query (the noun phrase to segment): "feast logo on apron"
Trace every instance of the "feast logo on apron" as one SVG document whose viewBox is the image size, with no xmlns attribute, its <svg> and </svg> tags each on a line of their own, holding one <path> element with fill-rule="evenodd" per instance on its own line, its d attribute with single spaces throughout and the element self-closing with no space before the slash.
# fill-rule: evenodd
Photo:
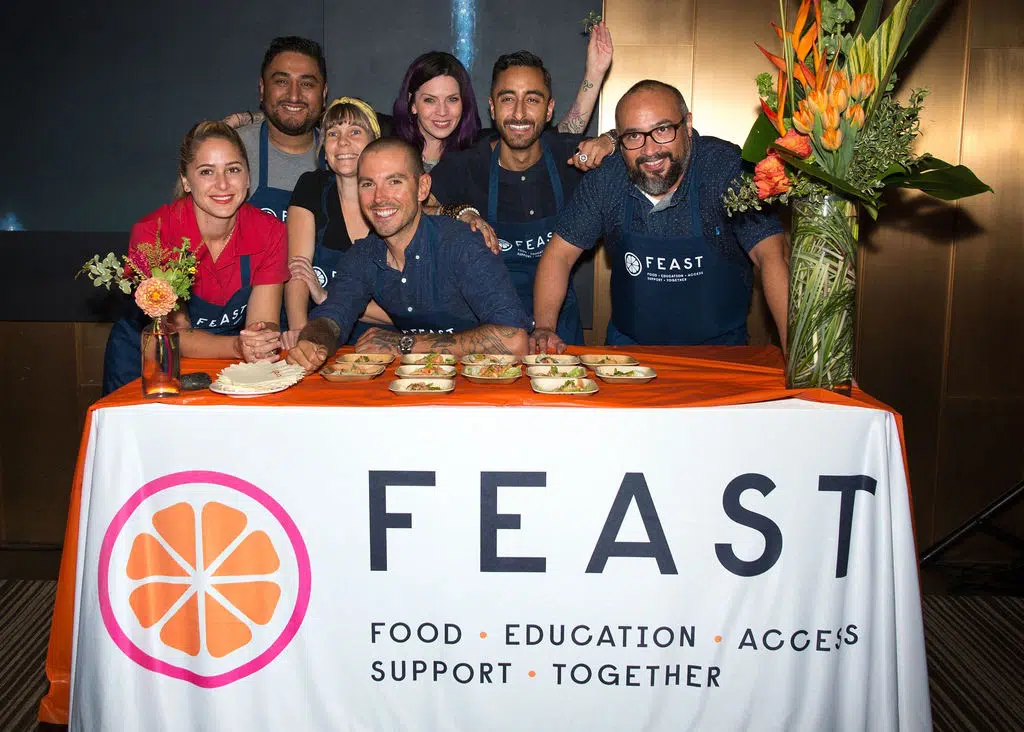
<svg viewBox="0 0 1024 732">
<path fill-rule="evenodd" d="M 631 276 L 636 277 L 642 276 L 650 282 L 681 282 L 694 277 L 698 277 L 704 275 L 703 266 L 704 255 L 680 257 L 667 257 L 646 255 L 642 258 L 634 253 L 627 251 L 624 256 L 626 272 Z"/>
</svg>

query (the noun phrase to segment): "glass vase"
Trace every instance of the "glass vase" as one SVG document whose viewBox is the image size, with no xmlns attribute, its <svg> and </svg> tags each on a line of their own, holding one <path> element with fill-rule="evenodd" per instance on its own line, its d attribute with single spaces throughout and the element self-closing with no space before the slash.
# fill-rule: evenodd
<svg viewBox="0 0 1024 732">
<path fill-rule="evenodd" d="M 839 196 L 829 196 L 817 201 L 802 199 L 793 203 L 786 371 L 786 387 L 792 389 L 817 387 L 848 393 L 853 380 L 854 326 L 856 303 L 856 260 L 859 232 L 857 204 Z"/>
<path fill-rule="evenodd" d="M 180 351 L 179 334 L 165 316 L 153 319 L 152 323 L 143 329 L 141 336 L 142 391 L 145 398 L 160 398 L 178 396 L 181 390 L 180 377 Z"/>
</svg>

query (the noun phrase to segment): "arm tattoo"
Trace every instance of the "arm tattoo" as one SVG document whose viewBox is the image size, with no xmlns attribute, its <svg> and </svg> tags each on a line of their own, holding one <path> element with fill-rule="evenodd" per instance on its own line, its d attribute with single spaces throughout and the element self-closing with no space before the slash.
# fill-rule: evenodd
<svg viewBox="0 0 1024 732">
<path fill-rule="evenodd" d="M 417 344 L 426 345 L 431 351 L 440 352 L 449 352 L 459 355 L 466 355 L 476 353 L 505 354 L 513 353 L 512 349 L 507 345 L 506 340 L 514 337 L 521 332 L 519 328 L 486 324 L 469 330 L 453 334 L 449 333 L 425 334 L 417 336 Z"/>
<path fill-rule="evenodd" d="M 377 329 L 369 341 L 375 346 L 393 349 L 397 351 L 402 334 L 396 331 L 380 329 Z"/>
<path fill-rule="evenodd" d="M 299 334 L 299 340 L 305 340 L 325 348 L 329 353 L 336 350 L 340 332 L 340 326 L 329 318 L 320 317 L 309 321 Z"/>
<path fill-rule="evenodd" d="M 565 117 L 557 126 L 558 131 L 565 133 L 576 134 L 582 134 L 585 129 L 589 121 L 589 117 L 584 115 L 580 110 L 578 104 L 574 103 Z"/>
</svg>

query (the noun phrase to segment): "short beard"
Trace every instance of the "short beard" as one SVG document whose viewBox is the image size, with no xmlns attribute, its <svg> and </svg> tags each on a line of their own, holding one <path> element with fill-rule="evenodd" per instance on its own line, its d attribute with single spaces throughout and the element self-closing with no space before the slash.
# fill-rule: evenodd
<svg viewBox="0 0 1024 732">
<path fill-rule="evenodd" d="M 271 110 L 264 107 L 264 113 L 268 121 L 278 130 L 285 135 L 299 137 L 307 134 L 313 130 L 318 124 L 319 114 L 310 113 L 304 123 L 298 126 L 286 124 Z"/>
<path fill-rule="evenodd" d="M 682 160 L 672 158 L 670 153 L 652 156 L 639 156 L 634 162 L 632 166 L 627 166 L 629 179 L 645 193 L 652 196 L 663 196 L 679 181 L 690 160 L 692 146 L 688 146 Z M 641 163 L 659 159 L 663 157 L 668 157 L 672 160 L 664 176 L 645 175 L 640 168 Z"/>
<path fill-rule="evenodd" d="M 498 130 L 499 136 L 505 145 L 509 148 L 515 150 L 519 150 L 528 149 L 538 141 L 543 133 L 543 128 L 534 127 L 534 135 L 521 141 L 516 141 L 515 144 L 506 136 L 505 126 L 504 124 Z"/>
</svg>

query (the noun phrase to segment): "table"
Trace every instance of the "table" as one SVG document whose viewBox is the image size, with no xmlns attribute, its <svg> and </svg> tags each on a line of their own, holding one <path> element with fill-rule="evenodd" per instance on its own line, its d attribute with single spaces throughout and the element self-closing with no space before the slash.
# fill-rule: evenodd
<svg viewBox="0 0 1024 732">
<path fill-rule="evenodd" d="M 509 386 L 475 385 L 460 378 L 454 394 L 396 397 L 385 389 L 394 367 L 374 382 L 332 385 L 315 374 L 286 392 L 243 401 L 201 391 L 162 403 L 144 402 L 135 383 L 98 402 L 89 412 L 75 477 L 47 664 L 51 685 L 39 718 L 81 729 L 383 729 L 426 730 L 931 729 L 915 548 L 899 415 L 857 389 L 849 398 L 821 390 L 787 391 L 775 348 L 623 348 L 660 375 L 649 385 L 606 384 L 593 396 L 533 394 L 526 379 Z M 216 372 L 224 363 L 187 360 L 183 369 Z"/>
</svg>

